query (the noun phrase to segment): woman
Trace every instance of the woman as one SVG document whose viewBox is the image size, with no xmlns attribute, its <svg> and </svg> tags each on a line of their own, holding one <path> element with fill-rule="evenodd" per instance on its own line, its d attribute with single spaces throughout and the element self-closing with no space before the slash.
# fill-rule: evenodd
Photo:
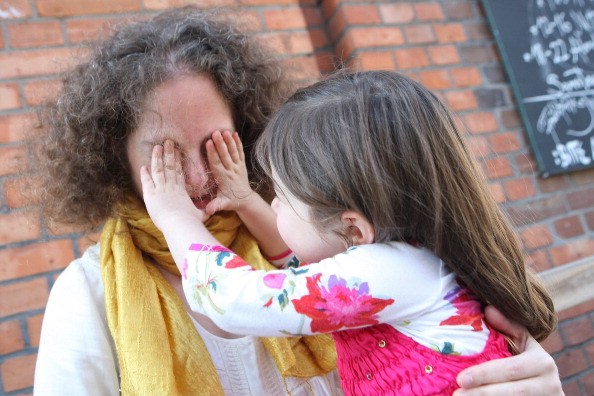
<svg viewBox="0 0 594 396">
<path fill-rule="evenodd" d="M 108 41 L 99 46 L 88 62 L 82 63 L 66 76 L 64 87 L 55 103 L 47 108 L 42 117 L 43 136 L 38 139 L 40 172 L 48 217 L 59 221 L 95 226 L 104 222 L 100 244 L 92 247 L 62 273 L 52 290 L 45 314 L 35 378 L 35 392 L 41 394 L 156 394 L 230 394 L 234 395 L 341 394 L 335 369 L 335 352 L 331 340 L 324 336 L 283 339 L 262 339 L 225 333 L 204 317 L 190 312 L 182 295 L 180 278 L 161 234 L 156 230 L 140 200 L 139 168 L 149 163 L 152 146 L 171 138 L 182 155 L 187 188 L 196 206 L 203 209 L 216 194 L 216 185 L 205 162 L 204 144 L 214 130 L 238 130 L 247 152 L 286 91 L 279 66 L 251 40 L 211 13 L 188 8 L 166 12 L 152 19 L 119 28 Z M 469 388 L 485 383 L 495 383 L 474 390 L 500 392 L 523 390 L 537 394 L 561 394 L 554 361 L 521 329 L 512 327 L 516 343 L 527 342 L 527 351 L 515 357 L 473 368 L 461 374 L 460 381 Z M 215 237 L 254 264 L 264 268 L 270 265 L 262 256 L 255 241 L 232 212 L 214 215 L 206 224 Z M 266 184 L 252 168 L 251 177 L 266 193 Z M 502 318 L 495 318 L 493 326 L 512 326 Z M 518 374 L 518 365 L 532 367 Z M 215 278 L 208 287 L 217 287 Z"/>
</svg>

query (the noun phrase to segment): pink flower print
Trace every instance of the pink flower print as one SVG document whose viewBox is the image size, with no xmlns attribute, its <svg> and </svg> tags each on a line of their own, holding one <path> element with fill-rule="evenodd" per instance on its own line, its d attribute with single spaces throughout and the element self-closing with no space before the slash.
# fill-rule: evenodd
<svg viewBox="0 0 594 396">
<path fill-rule="evenodd" d="M 482 321 L 483 315 L 481 309 L 481 305 L 473 296 L 468 289 L 464 288 L 456 287 L 446 294 L 445 299 L 449 301 L 456 308 L 457 314 L 450 317 L 442 321 L 439 325 L 471 325 L 474 331 L 482 331 Z"/>
<path fill-rule="evenodd" d="M 269 273 L 264 276 L 263 281 L 266 286 L 270 288 L 277 289 L 281 289 L 283 285 L 284 281 L 286 277 L 286 274 L 282 273 Z"/>
<path fill-rule="evenodd" d="M 321 274 L 318 273 L 312 277 L 306 277 L 309 294 L 299 299 L 291 300 L 296 311 L 312 318 L 311 331 L 325 333 L 339 330 L 345 327 L 363 327 L 377 324 L 377 313 L 395 301 L 392 299 L 383 299 L 372 297 L 369 293 L 369 288 L 366 282 L 353 285 L 353 287 L 348 286 L 346 280 L 339 278 L 335 275 L 330 276 L 327 287 L 322 286 L 320 282 Z"/>
</svg>

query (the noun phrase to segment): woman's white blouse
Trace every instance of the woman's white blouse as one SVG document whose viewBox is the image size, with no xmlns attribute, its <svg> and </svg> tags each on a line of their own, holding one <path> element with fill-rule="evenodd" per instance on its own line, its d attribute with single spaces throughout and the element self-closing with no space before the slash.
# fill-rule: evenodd
<svg viewBox="0 0 594 396">
<path fill-rule="evenodd" d="M 44 316 L 34 382 L 34 395 L 119 395 L 118 365 L 114 344 L 107 325 L 104 298 L 104 293 L 99 264 L 99 244 L 89 247 L 82 257 L 72 262 L 57 279 L 51 291 Z M 292 378 L 283 379 L 270 356 L 258 338 L 249 336 L 232 339 L 221 338 L 212 334 L 193 321 L 209 352 L 226 395 L 342 395 L 337 374 L 333 372 L 323 377 L 314 377 L 307 380 Z"/>
</svg>

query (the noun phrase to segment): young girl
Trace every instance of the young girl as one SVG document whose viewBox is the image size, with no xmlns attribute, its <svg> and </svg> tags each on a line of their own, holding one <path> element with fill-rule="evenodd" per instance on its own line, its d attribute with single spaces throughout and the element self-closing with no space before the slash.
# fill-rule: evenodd
<svg viewBox="0 0 594 396">
<path fill-rule="evenodd" d="M 525 327 L 540 341 L 554 329 L 555 319 L 552 301 L 533 275 L 526 271 L 518 239 L 491 196 L 480 171 L 466 148 L 451 114 L 435 96 L 416 82 L 393 72 L 341 73 L 295 93 L 273 118 L 257 145 L 258 159 L 273 179 L 277 196 L 272 203 L 280 236 L 303 264 L 269 272 L 257 271 L 214 239 L 202 224 L 206 215 L 195 208 L 185 191 L 180 163 L 171 142 L 154 148 L 151 173 L 141 169 L 144 199 L 151 217 L 164 234 L 174 258 L 182 272 L 185 292 L 191 308 L 210 317 L 219 327 L 232 333 L 268 336 L 332 333 L 336 342 L 339 371 L 344 392 L 351 395 L 374 394 L 451 394 L 457 387 L 455 377 L 465 367 L 509 355 L 505 338 L 485 324 L 481 306 L 488 302 Z M 239 145 L 226 131 L 224 144 L 207 143 L 211 165 L 219 180 L 225 179 L 225 170 L 241 164 Z"/>
</svg>

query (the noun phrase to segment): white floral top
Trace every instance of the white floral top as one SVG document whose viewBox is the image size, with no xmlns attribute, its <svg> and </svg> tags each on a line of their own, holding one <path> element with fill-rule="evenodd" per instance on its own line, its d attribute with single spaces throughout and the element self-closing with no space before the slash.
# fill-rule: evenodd
<svg viewBox="0 0 594 396">
<path fill-rule="evenodd" d="M 419 343 L 444 354 L 471 355 L 482 351 L 490 333 L 484 322 L 481 304 L 456 279 L 441 260 L 428 250 L 399 241 L 385 244 L 374 244 L 355 247 L 318 263 L 301 265 L 293 259 L 285 268 L 267 272 L 254 269 L 226 247 L 195 244 L 188 250 L 182 276 L 185 294 L 192 310 L 209 316 L 221 329 L 238 334 L 265 336 L 283 336 L 325 333 L 386 323 Z"/>
</svg>

